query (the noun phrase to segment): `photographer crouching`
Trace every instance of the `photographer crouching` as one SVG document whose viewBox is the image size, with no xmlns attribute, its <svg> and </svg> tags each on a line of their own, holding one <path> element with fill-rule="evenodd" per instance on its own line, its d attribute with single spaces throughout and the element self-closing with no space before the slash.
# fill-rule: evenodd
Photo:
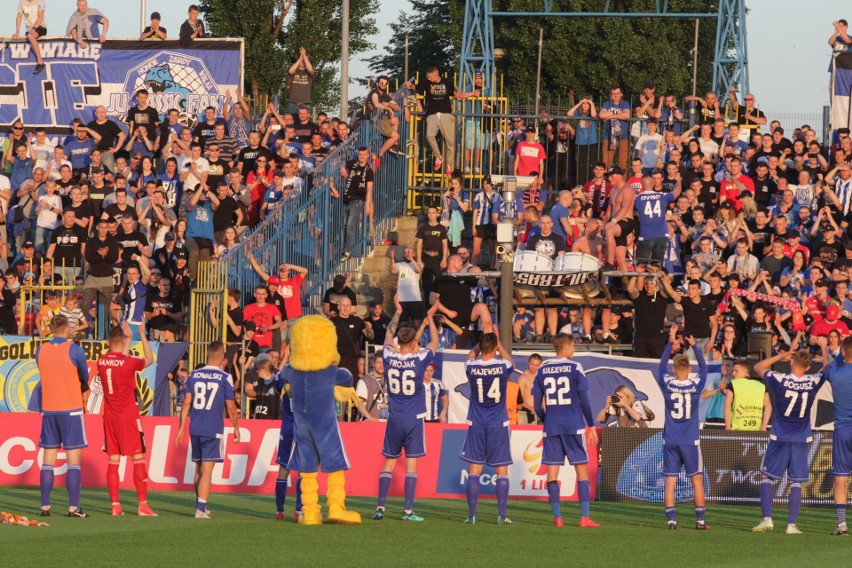
<svg viewBox="0 0 852 568">
<path fill-rule="evenodd" d="M 655 416 L 652 411 L 641 402 L 637 401 L 632 391 L 625 385 L 621 385 L 616 388 L 614 395 L 607 397 L 607 403 L 595 418 L 597 422 L 603 424 L 611 423 L 611 418 L 615 417 L 615 426 L 620 427 L 629 427 L 648 428 L 648 422 L 653 421 Z"/>
</svg>

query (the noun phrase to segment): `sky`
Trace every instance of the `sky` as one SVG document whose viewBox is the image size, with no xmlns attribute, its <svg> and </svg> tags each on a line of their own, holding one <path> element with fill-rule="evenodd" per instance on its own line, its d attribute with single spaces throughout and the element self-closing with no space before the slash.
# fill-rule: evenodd
<svg viewBox="0 0 852 568">
<path fill-rule="evenodd" d="M 813 0 L 804 4 L 797 0 L 752 0 L 747 2 L 748 13 L 747 20 L 750 87 L 761 109 L 769 113 L 820 113 L 823 105 L 827 105 L 829 97 L 827 68 L 831 51 L 826 41 L 833 31 L 832 21 L 842 18 L 852 21 L 852 4 L 847 0 Z M 89 5 L 104 12 L 110 20 L 109 36 L 115 38 L 137 37 L 140 32 L 140 12 L 143 0 L 121 0 L 123 18 L 116 17 L 115 2 L 103 0 L 89 0 Z M 171 0 L 147 0 L 147 16 L 153 11 L 159 11 L 163 18 L 162 24 L 175 36 L 186 15 L 186 7 L 192 2 L 175 2 Z M 377 0 L 381 8 L 376 16 L 379 33 L 372 41 L 378 46 L 385 44 L 391 36 L 390 23 L 396 20 L 400 10 L 409 8 L 408 0 Z M 63 33 L 69 16 L 75 10 L 76 0 L 47 0 L 46 21 L 50 36 Z M 366 60 L 376 51 L 363 54 L 350 62 L 350 77 L 363 77 L 370 74 Z M 363 94 L 357 85 L 351 85 L 350 96 Z M 14 20 L 7 17 L 5 26 L 12 27 Z M 14 0 L 1 0 L 5 6 L 10 6 Z"/>
</svg>

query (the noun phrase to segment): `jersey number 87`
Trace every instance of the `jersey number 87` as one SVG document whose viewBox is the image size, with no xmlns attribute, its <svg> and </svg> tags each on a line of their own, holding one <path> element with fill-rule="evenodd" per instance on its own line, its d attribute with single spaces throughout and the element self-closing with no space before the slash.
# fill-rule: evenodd
<svg viewBox="0 0 852 568">
<path fill-rule="evenodd" d="M 210 410 L 214 402 L 219 385 L 215 383 L 199 383 L 194 384 L 193 408 L 197 410 Z"/>
</svg>

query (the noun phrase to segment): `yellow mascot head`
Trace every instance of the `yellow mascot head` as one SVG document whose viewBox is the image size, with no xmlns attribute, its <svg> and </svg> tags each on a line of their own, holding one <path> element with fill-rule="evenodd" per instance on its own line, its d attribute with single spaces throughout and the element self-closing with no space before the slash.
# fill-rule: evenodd
<svg viewBox="0 0 852 568">
<path fill-rule="evenodd" d="M 322 316 L 316 315 L 309 315 L 299 319 L 292 328 L 290 340 L 291 354 L 289 364 L 294 369 L 302 371 L 317 371 L 339 364 L 340 356 L 337 350 L 337 336 L 335 327 L 329 320 Z"/>
</svg>

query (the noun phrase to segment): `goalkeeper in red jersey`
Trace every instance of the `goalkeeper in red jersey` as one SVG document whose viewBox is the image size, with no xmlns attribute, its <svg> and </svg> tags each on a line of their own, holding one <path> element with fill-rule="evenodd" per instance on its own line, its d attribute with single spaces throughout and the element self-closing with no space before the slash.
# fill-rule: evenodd
<svg viewBox="0 0 852 568">
<path fill-rule="evenodd" d="M 112 506 L 112 516 L 123 516 L 119 498 L 119 464 L 122 455 L 132 457 L 134 483 L 139 501 L 138 512 L 139 516 L 157 516 L 147 503 L 147 473 L 145 463 L 145 445 L 136 394 L 136 373 L 142 371 L 154 362 L 153 353 L 146 337 L 144 323 L 140 325 L 139 333 L 145 359 L 129 355 L 132 334 L 126 321 L 121 327 L 113 327 L 109 339 L 109 352 L 99 358 L 97 364 L 104 395 L 104 445 L 108 455 L 107 484 Z"/>
</svg>

